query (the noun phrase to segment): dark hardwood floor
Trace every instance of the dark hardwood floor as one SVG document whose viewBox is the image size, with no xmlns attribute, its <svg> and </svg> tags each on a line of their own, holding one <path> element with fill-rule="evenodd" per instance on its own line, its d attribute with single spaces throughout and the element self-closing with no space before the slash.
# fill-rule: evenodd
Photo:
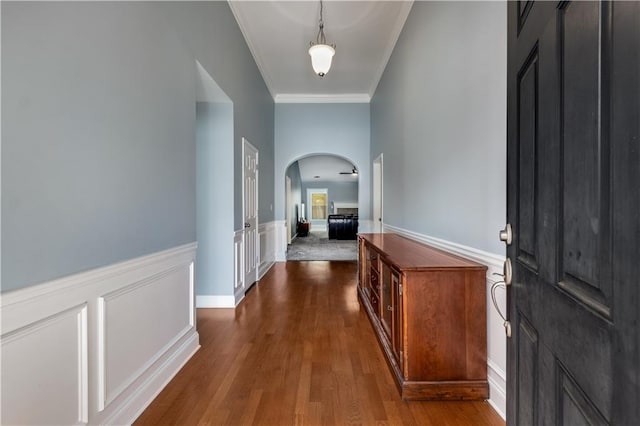
<svg viewBox="0 0 640 426">
<path fill-rule="evenodd" d="M 136 421 L 137 425 L 180 424 L 255 425 L 505 425 L 503 421 L 487 402 L 402 402 L 366 315 L 356 299 L 357 264 L 353 262 L 316 262 L 278 263 L 257 283 L 237 309 L 198 309 L 198 328 L 202 347 Z"/>
</svg>

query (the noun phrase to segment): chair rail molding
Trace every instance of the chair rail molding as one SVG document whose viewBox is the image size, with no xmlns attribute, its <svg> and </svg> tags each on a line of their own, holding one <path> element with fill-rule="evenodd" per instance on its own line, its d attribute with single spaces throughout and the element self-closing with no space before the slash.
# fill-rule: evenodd
<svg viewBox="0 0 640 426">
<path fill-rule="evenodd" d="M 199 338 L 195 325 L 194 282 L 194 262 L 197 244 L 193 243 L 6 293 L 1 297 L 2 379 L 3 393 L 0 423 L 8 424 L 131 424 L 199 348 Z"/>
</svg>

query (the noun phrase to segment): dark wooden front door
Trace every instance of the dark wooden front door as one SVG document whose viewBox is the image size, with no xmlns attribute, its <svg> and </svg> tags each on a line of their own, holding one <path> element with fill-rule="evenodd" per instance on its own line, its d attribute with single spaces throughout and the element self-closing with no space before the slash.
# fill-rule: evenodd
<svg viewBox="0 0 640 426">
<path fill-rule="evenodd" d="M 508 294 L 512 335 L 508 344 L 508 396 L 507 419 L 509 425 L 640 425 L 639 377 L 640 267 L 640 2 L 532 2 L 516 1 L 508 4 L 508 220 L 514 229 L 514 239 L 506 250 L 515 272 Z"/>
</svg>

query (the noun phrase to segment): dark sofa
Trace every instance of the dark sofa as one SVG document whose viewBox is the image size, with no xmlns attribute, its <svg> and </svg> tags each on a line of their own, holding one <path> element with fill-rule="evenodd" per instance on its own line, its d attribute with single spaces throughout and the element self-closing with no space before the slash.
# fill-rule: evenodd
<svg viewBox="0 0 640 426">
<path fill-rule="evenodd" d="M 348 240 L 355 240 L 357 235 L 358 227 L 358 215 L 350 215 L 334 214 L 328 216 L 328 233 L 329 239 Z"/>
</svg>

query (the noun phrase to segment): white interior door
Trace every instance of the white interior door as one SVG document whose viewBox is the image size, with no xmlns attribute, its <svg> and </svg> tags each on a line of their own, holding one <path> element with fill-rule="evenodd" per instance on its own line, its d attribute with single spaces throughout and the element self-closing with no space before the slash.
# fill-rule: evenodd
<svg viewBox="0 0 640 426">
<path fill-rule="evenodd" d="M 379 154 L 381 155 L 375 159 L 373 163 L 373 194 L 372 192 L 373 200 L 373 232 L 382 232 L 383 216 L 383 154 Z"/>
<path fill-rule="evenodd" d="M 260 252 L 259 248 L 258 223 L 258 150 L 243 138 L 243 207 L 244 229 L 243 236 L 244 254 L 244 274 L 245 278 L 244 283 L 246 287 L 251 286 L 257 279 L 257 274 Z"/>
</svg>

